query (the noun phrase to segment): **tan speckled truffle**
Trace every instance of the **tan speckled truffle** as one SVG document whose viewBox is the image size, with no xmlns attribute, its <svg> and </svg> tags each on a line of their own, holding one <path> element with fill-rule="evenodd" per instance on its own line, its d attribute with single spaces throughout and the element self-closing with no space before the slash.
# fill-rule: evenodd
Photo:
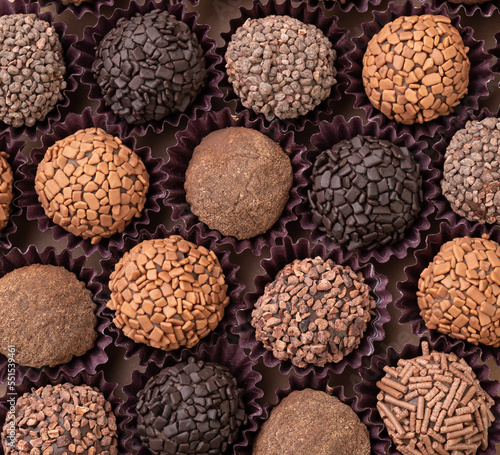
<svg viewBox="0 0 500 455">
<path fill-rule="evenodd" d="M 225 277 L 217 257 L 214 252 L 185 240 L 180 235 L 173 235 L 165 239 L 154 239 L 141 242 L 124 255 L 116 265 L 109 282 L 111 299 L 106 306 L 116 313 L 113 321 L 118 328 L 122 329 L 124 334 L 135 341 L 168 351 L 184 346 L 191 348 L 214 329 L 224 316 L 224 309 L 229 302 Z"/>
<path fill-rule="evenodd" d="M 363 82 L 367 96 L 374 107 L 391 119 L 404 124 L 423 123 L 451 113 L 453 109 L 468 92 L 470 62 L 467 56 L 469 48 L 465 46 L 457 29 L 451 25 L 451 20 L 447 16 L 426 14 L 419 16 L 403 16 L 385 25 L 380 32 L 371 38 L 363 58 Z"/>
<path fill-rule="evenodd" d="M 11 210 L 11 203 L 13 199 L 13 175 L 11 167 L 7 161 L 8 155 L 4 152 L 0 152 L 0 231 L 4 229 L 8 223 Z"/>
<path fill-rule="evenodd" d="M 88 239 L 94 244 L 105 238 L 124 231 L 127 225 L 136 217 L 140 217 L 146 201 L 146 196 L 149 186 L 149 175 L 142 161 L 137 154 L 123 144 L 120 139 L 109 134 L 99 128 L 88 128 L 77 132 L 57 142 L 47 149 L 45 156 L 38 166 L 35 181 L 35 188 L 40 202 L 46 214 L 54 222 L 73 234 Z"/>
</svg>

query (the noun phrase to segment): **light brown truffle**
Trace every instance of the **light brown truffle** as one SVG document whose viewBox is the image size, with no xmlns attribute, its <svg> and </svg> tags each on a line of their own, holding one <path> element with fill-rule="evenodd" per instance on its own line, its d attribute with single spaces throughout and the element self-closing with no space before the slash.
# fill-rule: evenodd
<svg viewBox="0 0 500 455">
<path fill-rule="evenodd" d="M 8 162 L 7 163 L 8 154 L 4 152 L 0 152 L 0 231 L 4 229 L 8 223 L 11 210 L 11 203 L 13 199 L 13 179 L 14 181 L 12 170 Z"/>
</svg>

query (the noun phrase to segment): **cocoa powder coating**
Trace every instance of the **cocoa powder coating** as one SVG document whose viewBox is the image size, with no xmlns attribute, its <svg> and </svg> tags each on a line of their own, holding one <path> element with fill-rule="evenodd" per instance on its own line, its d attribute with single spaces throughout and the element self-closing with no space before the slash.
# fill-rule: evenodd
<svg viewBox="0 0 500 455">
<path fill-rule="evenodd" d="M 227 236 L 233 236 L 240 240 L 250 238 L 268 231 L 279 218 L 288 200 L 293 180 L 293 172 L 289 157 L 277 143 L 258 131 L 243 127 L 230 127 L 209 133 L 195 149 L 187 170 L 184 187 L 186 191 L 186 199 L 195 215 L 211 229 L 215 229 Z"/>
<path fill-rule="evenodd" d="M 323 392 L 309 389 L 298 391 L 293 391 L 286 397 L 272 410 L 268 420 L 264 422 L 254 442 L 252 455 L 333 455 L 370 455 L 371 447 L 368 429 L 351 408 L 334 397 Z"/>
<path fill-rule="evenodd" d="M 256 338 L 279 360 L 288 360 L 301 369 L 311 364 L 322 368 L 328 362 L 337 363 L 358 347 L 374 312 L 375 300 L 370 294 L 370 289 L 360 272 L 356 273 L 348 266 L 337 265 L 331 259 L 325 260 L 318 257 L 294 261 L 279 272 L 274 281 L 266 285 L 264 293 L 257 301 L 252 312 L 251 324 L 255 329 Z"/>
<path fill-rule="evenodd" d="M 13 183 L 14 179 L 11 167 L 7 161 L 8 157 L 8 154 L 4 152 L 0 152 L 0 231 L 6 227 L 8 223 L 11 210 L 11 204 L 14 196 L 13 191 Z"/>
<path fill-rule="evenodd" d="M 38 368 L 45 366 L 51 367 L 69 362 L 73 357 L 82 355 L 93 347 L 97 334 L 94 328 L 96 324 L 95 305 L 92 299 L 92 294 L 74 274 L 62 267 L 38 264 L 34 264 L 29 266 L 18 268 L 0 278 L 0 352 L 7 356 L 9 344 L 15 346 L 15 362 L 20 365 Z"/>
<path fill-rule="evenodd" d="M 452 113 L 453 109 L 468 92 L 470 62 L 467 56 L 469 49 L 464 43 L 457 29 L 451 25 L 451 19 L 447 16 L 426 14 L 419 16 L 402 16 L 384 26 L 370 41 L 363 58 L 362 78 L 366 93 L 373 106 L 391 119 L 403 124 L 424 123 L 443 115 Z"/>
</svg>

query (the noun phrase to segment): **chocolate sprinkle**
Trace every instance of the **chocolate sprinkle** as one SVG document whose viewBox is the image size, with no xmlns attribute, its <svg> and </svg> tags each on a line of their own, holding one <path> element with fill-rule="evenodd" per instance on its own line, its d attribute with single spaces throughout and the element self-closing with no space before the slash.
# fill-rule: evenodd
<svg viewBox="0 0 500 455">
<path fill-rule="evenodd" d="M 7 226 L 11 209 L 11 203 L 13 199 L 13 182 L 14 180 L 12 170 L 7 160 L 9 156 L 6 152 L 0 152 L 0 231 L 4 229 Z"/>
<path fill-rule="evenodd" d="M 194 359 L 190 357 L 187 363 L 180 363 L 164 369 L 156 375 L 149 379 L 144 389 L 138 393 L 137 414 L 137 430 L 143 445 L 156 455 L 197 454 L 224 454 L 229 446 L 235 442 L 242 426 L 246 424 L 247 418 L 242 400 L 243 389 L 239 389 L 236 380 L 227 368 L 218 364 Z"/>
</svg>

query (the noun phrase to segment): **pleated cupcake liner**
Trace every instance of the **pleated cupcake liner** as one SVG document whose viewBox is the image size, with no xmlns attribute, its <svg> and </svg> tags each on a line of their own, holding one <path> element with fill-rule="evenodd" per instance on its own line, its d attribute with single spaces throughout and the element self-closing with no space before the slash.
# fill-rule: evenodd
<svg viewBox="0 0 500 455">
<path fill-rule="evenodd" d="M 152 213 L 160 211 L 160 200 L 164 198 L 166 193 L 165 189 L 166 175 L 163 169 L 164 162 L 162 158 L 154 158 L 148 146 L 137 148 L 135 136 L 124 137 L 121 126 L 107 123 L 107 117 L 103 114 L 93 115 L 92 110 L 88 107 L 80 114 L 69 114 L 63 123 L 55 123 L 51 132 L 41 137 L 42 146 L 35 148 L 31 151 L 29 161 L 22 166 L 21 170 L 22 178 L 18 184 L 22 196 L 20 202 L 26 210 L 27 219 L 37 221 L 38 229 L 42 232 L 51 230 L 55 240 L 67 240 L 67 247 L 72 250 L 80 246 L 87 256 L 97 251 L 103 256 L 109 256 L 112 249 L 123 249 L 125 238 L 130 237 L 136 238 L 141 227 L 149 226 Z M 110 134 L 121 139 L 123 143 L 138 155 L 144 163 L 150 177 L 150 184 L 145 205 L 139 218 L 135 218 L 128 224 L 123 233 L 117 233 L 108 238 L 103 238 L 98 244 L 92 244 L 90 240 L 73 234 L 52 221 L 46 214 L 39 200 L 35 187 L 35 178 L 38 166 L 44 157 L 48 148 L 58 141 L 82 129 L 98 126 Z"/>
<path fill-rule="evenodd" d="M 399 319 L 399 324 L 410 324 L 412 332 L 419 337 L 428 332 L 429 339 L 434 342 L 445 335 L 436 330 L 429 330 L 420 314 L 420 309 L 417 302 L 416 293 L 418 289 L 418 283 L 421 273 L 433 260 L 443 244 L 455 238 L 467 236 L 474 237 L 480 237 L 484 234 L 488 234 L 492 240 L 500 244 L 500 226 L 489 227 L 478 223 L 473 226 L 466 222 L 461 221 L 452 226 L 445 222 L 441 222 L 439 226 L 439 233 L 429 235 L 426 239 L 425 247 L 417 250 L 414 255 L 417 262 L 413 265 L 405 267 L 406 280 L 396 284 L 401 296 L 395 301 L 395 307 L 400 310 L 402 314 Z M 464 342 L 468 350 L 478 351 L 484 361 L 493 358 L 500 366 L 500 349 L 481 344 L 477 346 L 468 342 Z M 447 340 L 457 340 L 446 335 Z"/>
<path fill-rule="evenodd" d="M 492 68 L 492 69 L 496 74 L 500 73 L 500 32 L 499 32 L 494 35 L 496 45 L 492 50 L 491 48 L 489 52 L 494 58 Z M 499 105 L 498 115 L 500 115 L 500 107 Z M 500 87 L 500 83 L 499 82 L 498 87 Z"/>
<path fill-rule="evenodd" d="M 189 227 L 196 225 L 206 235 L 213 235 L 220 244 L 230 244 L 238 254 L 249 248 L 255 255 L 259 255 L 265 246 L 272 246 L 281 238 L 287 235 L 287 225 L 298 219 L 295 210 L 301 201 L 298 191 L 307 184 L 303 174 L 306 168 L 306 164 L 302 157 L 306 147 L 296 143 L 293 132 L 282 134 L 276 124 L 269 126 L 265 125 L 262 118 L 252 118 L 248 112 L 233 115 L 230 109 L 226 107 L 220 111 L 203 114 L 199 119 L 189 122 L 184 130 L 176 134 L 177 144 L 167 149 L 168 161 L 165 167 L 168 175 L 166 183 L 167 193 L 164 203 L 172 208 L 172 217 L 173 221 L 182 220 Z M 270 230 L 263 234 L 244 240 L 238 240 L 234 237 L 224 236 L 218 231 L 210 228 L 204 223 L 200 222 L 197 216 L 192 213 L 190 206 L 186 200 L 186 192 L 184 188 L 185 175 L 195 147 L 212 131 L 234 126 L 251 128 L 261 132 L 280 144 L 284 151 L 289 154 L 293 171 L 293 183 L 289 194 L 289 198 L 280 217 Z"/>
<path fill-rule="evenodd" d="M 148 380 L 163 369 L 174 365 L 180 362 L 186 362 L 190 356 L 198 360 L 217 363 L 228 368 L 236 379 L 239 387 L 244 389 L 242 397 L 248 419 L 247 423 L 242 430 L 236 442 L 227 450 L 226 454 L 251 455 L 251 444 L 257 430 L 257 419 L 262 415 L 262 408 L 258 402 L 263 396 L 263 392 L 257 385 L 262 379 L 262 375 L 255 369 L 256 363 L 252 361 L 238 345 L 231 344 L 222 336 L 209 343 L 201 343 L 191 350 L 183 348 L 161 362 L 149 361 L 144 373 L 133 371 L 132 382 L 123 388 L 126 398 L 125 402 L 120 408 L 120 412 L 128 417 L 124 426 L 124 437 L 132 452 L 138 455 L 149 455 L 150 451 L 142 445 L 137 432 L 137 414 L 136 407 L 138 400 L 138 394 L 145 386 Z"/>
<path fill-rule="evenodd" d="M 230 20 L 230 32 L 221 34 L 225 44 L 216 51 L 221 56 L 222 62 L 217 66 L 224 75 L 221 85 L 227 92 L 224 98 L 225 103 L 235 102 L 235 111 L 237 115 L 247 111 L 250 120 L 261 119 L 265 125 L 278 125 L 279 129 L 285 132 L 291 130 L 297 132 L 303 131 L 308 123 L 315 125 L 319 122 L 320 115 L 332 115 L 337 107 L 348 84 L 347 71 L 351 65 L 353 47 L 349 38 L 350 32 L 338 26 L 338 16 L 325 17 L 321 7 L 308 8 L 307 2 L 294 3 L 290 0 L 285 0 L 282 4 L 271 0 L 265 4 L 260 0 L 256 0 L 252 8 L 246 9 L 242 5 L 239 9 L 242 17 Z M 271 121 L 266 120 L 263 114 L 257 114 L 252 110 L 244 107 L 229 81 L 225 68 L 226 64 L 225 55 L 227 48 L 232 36 L 241 25 L 248 19 L 264 18 L 270 15 L 287 15 L 299 20 L 304 23 L 315 25 L 332 42 L 333 48 L 337 54 L 334 64 L 338 74 L 334 77 L 337 81 L 331 90 L 330 96 L 307 114 L 298 118 L 281 120 L 276 118 Z M 367 0 L 360 0 L 361 4 Z"/>
<path fill-rule="evenodd" d="M 315 8 L 319 6 L 327 11 L 332 11 L 338 9 L 344 13 L 348 13 L 353 9 L 359 13 L 363 13 L 367 11 L 370 6 L 378 6 L 381 4 L 381 0 L 315 0 L 307 0 L 307 2 L 311 7 Z"/>
<path fill-rule="evenodd" d="M 102 292 L 102 286 L 95 280 L 96 270 L 85 266 L 87 258 L 83 256 L 75 257 L 70 251 L 66 249 L 59 253 L 52 247 L 46 247 L 41 253 L 35 245 L 30 245 L 25 252 L 13 247 L 7 254 L 0 256 L 0 275 L 3 276 L 16 269 L 34 264 L 48 264 L 62 267 L 75 274 L 78 279 L 84 283 L 87 289 L 91 291 L 93 300 L 96 306 L 95 314 L 96 318 L 95 330 L 97 334 L 94 346 L 84 354 L 73 358 L 67 363 L 51 367 L 46 366 L 38 368 L 16 365 L 16 372 L 24 379 L 35 382 L 42 373 L 53 380 L 60 374 L 65 374 L 73 377 L 81 372 L 96 373 L 98 367 L 106 363 L 108 359 L 105 349 L 113 341 L 106 331 L 111 322 L 104 316 L 105 302 L 98 297 Z M 0 353 L 0 382 L 6 382 L 8 358 Z"/>
<path fill-rule="evenodd" d="M 384 325 L 391 319 L 387 307 L 393 296 L 387 291 L 388 277 L 376 271 L 371 263 L 361 265 L 355 257 L 345 257 L 343 251 L 330 245 L 319 243 L 312 243 L 303 237 L 294 243 L 290 237 L 284 237 L 283 245 L 271 247 L 271 258 L 263 259 L 260 264 L 266 274 L 257 276 L 254 280 L 255 291 L 246 293 L 235 309 L 237 324 L 232 325 L 230 329 L 233 334 L 239 336 L 240 346 L 250 351 L 249 355 L 253 359 L 262 361 L 266 367 L 273 368 L 277 366 L 280 373 L 284 375 L 293 374 L 302 377 L 310 373 L 321 374 L 326 369 L 335 374 L 341 374 L 347 366 L 355 369 L 361 366 L 364 358 L 373 354 L 375 349 L 375 343 L 385 338 Z M 354 351 L 347 355 L 339 363 L 327 363 L 324 368 L 309 364 L 306 368 L 300 368 L 292 364 L 291 360 L 283 361 L 279 360 L 256 339 L 255 330 L 250 323 L 252 311 L 259 297 L 264 294 L 265 286 L 273 281 L 280 270 L 297 259 L 313 258 L 318 256 L 324 259 L 332 259 L 336 264 L 349 266 L 356 272 L 360 271 L 364 278 L 365 282 L 370 288 L 370 293 L 375 300 L 376 304 L 372 318 L 369 322 L 358 347 Z"/>
<path fill-rule="evenodd" d="M 176 127 L 185 119 L 194 119 L 202 112 L 211 110 L 213 99 L 223 97 L 219 86 L 223 76 L 222 72 L 216 68 L 222 59 L 215 52 L 216 42 L 207 35 L 211 26 L 198 23 L 200 15 L 196 12 L 188 12 L 183 2 L 173 3 L 151 0 L 146 0 L 144 4 L 138 4 L 135 0 L 131 0 L 128 9 L 116 8 L 110 18 L 101 15 L 95 26 L 87 26 L 84 31 L 84 39 L 77 44 L 80 54 L 77 61 L 84 69 L 81 79 L 82 83 L 90 88 L 89 99 L 98 101 L 97 113 L 107 115 L 109 123 L 119 124 L 124 134 L 129 135 L 132 131 L 139 136 L 145 136 L 149 130 L 155 133 L 160 133 L 169 126 Z M 207 74 L 207 80 L 202 91 L 185 112 L 172 114 L 161 120 L 136 125 L 127 123 L 125 120 L 114 114 L 110 107 L 106 105 L 100 88 L 97 83 L 91 68 L 95 58 L 95 50 L 103 38 L 116 24 L 119 18 L 133 18 L 136 13 L 145 14 L 155 9 L 166 10 L 180 21 L 185 22 L 197 37 L 205 55 Z"/>
<path fill-rule="evenodd" d="M 65 6 L 60 0 L 28 0 L 33 2 L 37 1 L 42 7 L 54 7 L 57 15 L 61 15 L 67 11 L 71 11 L 74 16 L 78 19 L 81 19 L 85 13 L 89 13 L 95 16 L 99 16 L 101 13 L 101 6 L 112 6 L 114 1 L 115 0 L 90 0 L 84 1 L 78 6 L 72 3 Z"/>
<path fill-rule="evenodd" d="M 122 257 L 124 253 L 145 240 L 163 238 L 176 234 L 197 245 L 202 245 L 216 254 L 222 267 L 228 287 L 227 294 L 230 298 L 230 302 L 225 309 L 223 318 L 214 331 L 201 340 L 200 343 L 210 343 L 214 336 L 226 336 L 229 332 L 229 327 L 236 323 L 235 308 L 244 289 L 244 285 L 237 279 L 237 274 L 240 268 L 237 264 L 232 263 L 230 259 L 230 251 L 220 248 L 217 239 L 203 232 L 196 226 L 188 230 L 178 224 L 168 231 L 163 225 L 159 225 L 153 233 L 144 229 L 140 231 L 138 239 L 126 238 L 122 250 L 113 250 L 110 257 L 100 261 L 101 272 L 95 278 L 100 287 L 99 298 L 105 305 L 110 300 L 109 277 L 114 270 L 116 264 Z M 138 357 L 140 365 L 144 365 L 150 361 L 160 364 L 168 357 L 174 355 L 179 350 L 171 351 L 166 351 L 148 346 L 142 343 L 137 343 L 130 338 L 124 335 L 122 330 L 113 324 L 114 312 L 105 307 L 103 313 L 108 321 L 107 333 L 111 335 L 116 345 L 125 349 L 124 359 L 129 359 L 133 357 Z"/>
<path fill-rule="evenodd" d="M 420 345 L 406 344 L 400 351 L 390 346 L 382 356 L 376 355 L 371 358 L 369 367 L 363 367 L 359 371 L 362 381 L 354 386 L 354 391 L 361 396 L 359 406 L 371 410 L 372 423 L 378 427 L 383 427 L 379 437 L 390 441 L 386 448 L 386 455 L 400 455 L 391 439 L 376 407 L 378 391 L 376 384 L 385 374 L 383 367 L 387 365 L 396 367 L 398 359 L 410 359 L 422 355 Z M 460 358 L 464 359 L 472 368 L 486 393 L 494 399 L 495 403 L 491 410 L 496 419 L 488 430 L 489 442 L 487 450 L 476 452 L 482 455 L 496 455 L 496 446 L 500 441 L 500 400 L 498 393 L 500 385 L 498 381 L 490 379 L 490 371 L 489 367 L 481 363 L 477 349 L 470 349 L 462 342 L 457 340 L 453 341 L 442 336 L 430 341 L 425 337 L 419 341 L 429 341 L 429 349 L 448 353 L 453 352 Z"/>
<path fill-rule="evenodd" d="M 444 6 L 447 9 L 449 13 L 454 15 L 462 13 L 469 17 L 471 17 L 478 13 L 483 17 L 490 18 L 494 13 L 499 11 L 499 5 L 497 0 L 488 0 L 480 4 L 455 3 L 451 1 L 447 0 L 431 0 L 431 5 L 435 8 L 440 8 Z M 418 0 L 423 3 L 424 3 L 424 0 Z"/>
<path fill-rule="evenodd" d="M 13 127 L 0 121 L 0 128 L 4 131 L 8 131 L 14 139 L 18 139 L 26 134 L 31 141 L 35 141 L 38 133 L 45 134 L 50 130 L 50 123 L 60 121 L 63 116 L 63 112 L 70 106 L 70 97 L 72 93 L 76 91 L 78 85 L 76 78 L 81 75 L 83 71 L 77 62 L 79 52 L 75 49 L 75 44 L 78 40 L 77 36 L 68 32 L 66 23 L 54 21 L 54 14 L 49 11 L 41 13 L 39 3 L 26 3 L 22 1 L 17 1 L 11 2 L 7 0 L 0 0 L 0 16 L 16 14 L 35 14 L 38 18 L 46 21 L 54 27 L 59 36 L 63 51 L 64 59 L 66 66 L 66 73 L 64 78 L 68 86 L 62 91 L 63 99 L 57 103 L 54 107 L 47 115 L 43 121 L 37 121 L 34 126 Z"/>
<path fill-rule="evenodd" d="M 429 14 L 449 16 L 444 7 L 437 8 L 427 3 L 419 6 L 414 6 L 412 2 L 408 0 L 402 5 L 391 1 L 385 11 L 372 11 L 373 21 L 361 23 L 363 33 L 353 39 L 355 50 L 351 56 L 352 66 L 348 72 L 349 86 L 345 92 L 356 97 L 354 108 L 364 109 L 368 120 L 378 119 L 382 127 L 392 124 L 399 134 L 409 133 L 418 141 L 422 136 L 432 138 L 438 130 L 450 130 L 456 122 L 462 122 L 470 110 L 479 111 L 479 99 L 489 95 L 488 84 L 494 77 L 490 68 L 491 56 L 484 49 L 484 41 L 475 39 L 473 28 L 461 26 L 460 16 L 451 17 L 451 23 L 459 32 L 465 45 L 470 48 L 468 55 L 471 65 L 469 76 L 470 80 L 467 94 L 449 115 L 443 116 L 422 124 L 404 125 L 388 118 L 372 105 L 365 91 L 362 75 L 362 61 L 369 42 L 373 36 L 381 30 L 383 26 L 401 16 Z"/>
</svg>

